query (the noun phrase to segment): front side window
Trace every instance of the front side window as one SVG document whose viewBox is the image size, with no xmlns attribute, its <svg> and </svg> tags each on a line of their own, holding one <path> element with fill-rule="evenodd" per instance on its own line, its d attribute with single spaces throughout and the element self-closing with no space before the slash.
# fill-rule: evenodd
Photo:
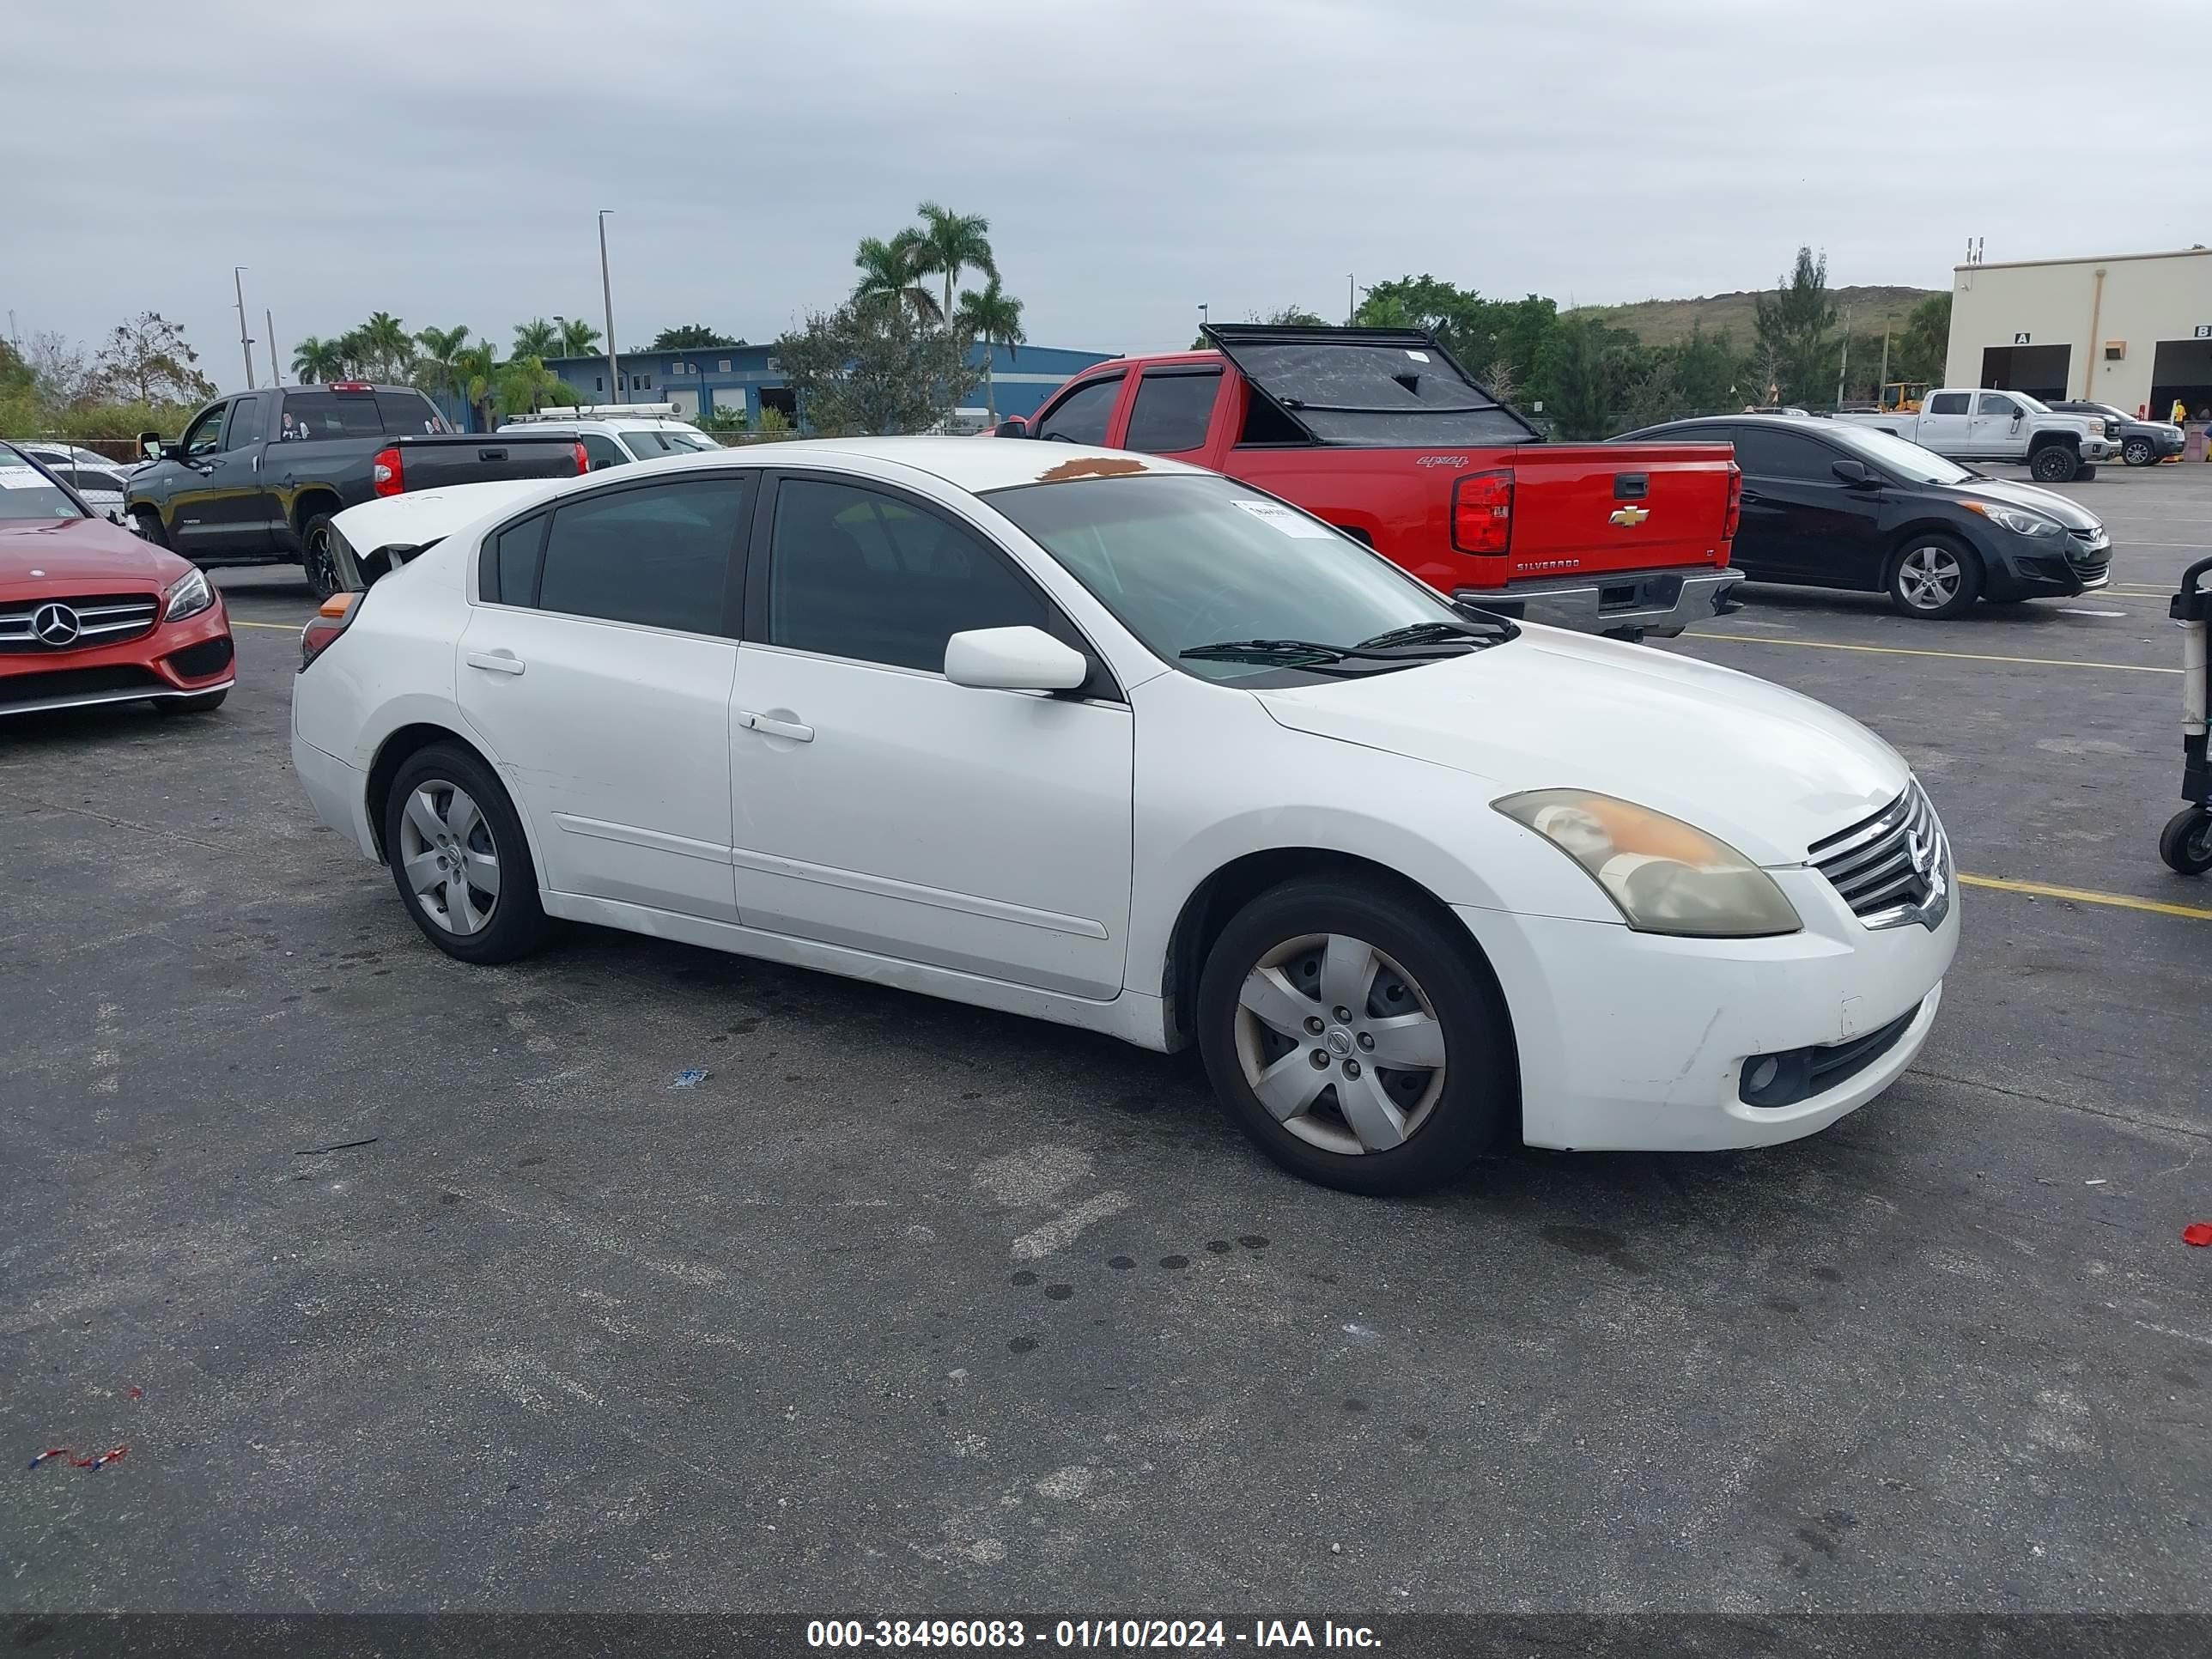
<svg viewBox="0 0 2212 1659">
<path fill-rule="evenodd" d="M 1105 442 L 1110 418 L 1124 378 L 1117 375 L 1091 381 L 1068 395 L 1045 416 L 1036 434 L 1042 438 L 1087 445 L 1102 445 Z"/>
<path fill-rule="evenodd" d="M 584 446 L 591 471 L 629 464 L 634 458 L 611 437 L 599 433 L 580 434 L 579 441 Z"/>
<path fill-rule="evenodd" d="M 1205 443 L 1212 412 L 1221 382 L 1218 374 L 1151 374 L 1142 378 L 1129 422 L 1124 447 L 1152 453 L 1177 453 L 1199 448 Z"/>
<path fill-rule="evenodd" d="M 1819 441 L 1795 434 L 1747 425 L 1733 429 L 1736 462 L 1746 477 L 1791 480 L 1832 482 L 1832 458 Z"/>
<path fill-rule="evenodd" d="M 1983 416 L 1993 416 L 2008 419 L 2020 413 L 2020 406 L 2008 396 L 1984 392 L 1978 398 L 1977 413 Z"/>
<path fill-rule="evenodd" d="M 1195 675 L 1225 682 L 1307 671 L 1264 662 L 1184 658 L 1185 651 L 1241 641 L 1311 641 L 1330 646 L 1358 646 L 1404 629 L 1428 627 L 1441 634 L 1466 627 L 1467 620 L 1432 590 L 1334 529 L 1229 479 L 1208 474 L 1158 474 L 1014 487 L 983 497 L 1040 544 L 1158 657 Z M 1414 666 L 1410 659 L 1361 659 L 1332 666 L 1331 672 Z"/>
<path fill-rule="evenodd" d="M 1964 415 L 1969 412 L 1970 396 L 1964 392 L 1944 392 L 1936 394 L 1929 398 L 1926 406 L 1926 413 L 1938 415 Z"/>
<path fill-rule="evenodd" d="M 180 447 L 186 456 L 199 456 L 220 453 L 223 424 L 229 405 L 226 404 L 217 405 L 204 412 L 185 433 Z"/>
<path fill-rule="evenodd" d="M 946 639 L 966 629 L 1023 625 L 1049 628 L 1053 616 L 1044 597 L 975 532 L 891 495 L 841 482 L 787 478 L 778 486 L 769 564 L 767 642 L 799 650 L 918 670 L 942 672 Z"/>
<path fill-rule="evenodd" d="M 1838 424 L 1831 435 L 1845 447 L 1856 452 L 1861 459 L 1907 482 L 1954 485 L 1975 476 L 1967 470 L 1917 444 L 1879 429 Z"/>
<path fill-rule="evenodd" d="M 537 608 L 570 615 L 706 634 L 724 632 L 732 562 L 748 495 L 744 479 L 724 476 L 664 483 L 575 499 L 555 507 L 545 539 L 537 589 Z"/>
</svg>

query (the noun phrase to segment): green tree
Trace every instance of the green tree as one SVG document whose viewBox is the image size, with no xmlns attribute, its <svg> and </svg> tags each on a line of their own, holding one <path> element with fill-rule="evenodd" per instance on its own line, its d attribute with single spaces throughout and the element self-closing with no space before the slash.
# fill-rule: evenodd
<svg viewBox="0 0 2212 1659">
<path fill-rule="evenodd" d="M 471 331 L 465 325 L 447 329 L 427 328 L 419 331 L 416 337 L 419 351 L 414 368 L 413 384 L 433 392 L 445 392 L 459 396 L 463 391 L 457 360 L 467 346 Z"/>
<path fill-rule="evenodd" d="M 1800 246 L 1792 270 L 1780 278 L 1775 293 L 1756 296 L 1756 360 L 1766 368 L 1780 402 L 1806 405 L 1833 403 L 1842 341 L 1834 334 L 1838 313 L 1828 296 L 1825 254 L 1816 257 L 1810 246 Z"/>
<path fill-rule="evenodd" d="M 148 310 L 112 328 L 103 344 L 94 369 L 101 389 L 109 396 L 141 404 L 204 401 L 216 394 L 214 383 L 196 368 L 197 354 L 185 340 L 179 326 Z"/>
<path fill-rule="evenodd" d="M 1545 404 L 1545 412 L 1564 438 L 1594 441 L 1622 428 L 1632 390 L 1653 371 L 1633 333 L 1585 317 L 1571 317 L 1559 322 L 1540 353 L 1529 389 Z"/>
<path fill-rule="evenodd" d="M 702 323 L 663 329 L 653 339 L 649 349 L 656 351 L 667 350 L 705 349 L 720 347 L 733 347 L 744 343 L 742 340 L 726 336 Z"/>
<path fill-rule="evenodd" d="M 1425 273 L 1394 279 L 1369 288 L 1354 317 L 1359 326 L 1421 329 L 1430 333 L 1465 367 L 1486 382 L 1502 381 L 1510 388 L 1532 380 L 1537 362 L 1559 319 L 1555 301 L 1534 294 L 1518 301 L 1492 301 Z"/>
<path fill-rule="evenodd" d="M 1018 345 L 1027 342 L 1022 324 L 1023 301 L 1003 292 L 999 276 L 993 273 L 983 289 L 962 291 L 955 315 L 956 328 L 987 345 L 1006 345 L 1011 358 L 1018 358 Z M 994 426 L 998 422 L 992 356 L 987 349 L 983 370 L 988 410 Z"/>
<path fill-rule="evenodd" d="M 955 287 L 963 272 L 971 268 L 994 280 L 998 275 L 988 237 L 988 220 L 981 216 L 957 214 L 933 202 L 924 201 L 916 209 L 922 223 L 913 234 L 912 256 L 917 275 L 942 275 L 945 288 L 939 314 L 950 328 L 953 325 Z"/>
<path fill-rule="evenodd" d="M 296 341 L 291 364 L 292 371 L 301 385 L 317 384 L 343 379 L 350 371 L 351 364 L 345 344 L 340 340 L 325 340 L 311 334 Z"/>
<path fill-rule="evenodd" d="M 601 337 L 600 329 L 579 319 L 566 319 L 561 325 L 560 349 L 562 355 L 572 357 L 591 355 L 599 351 Z"/>
<path fill-rule="evenodd" d="M 493 416 L 493 404 L 497 387 L 499 365 L 494 348 L 488 343 L 480 341 L 458 349 L 451 360 L 458 392 L 473 413 L 478 431 L 490 431 L 495 423 Z"/>
<path fill-rule="evenodd" d="M 1940 385 L 1945 376 L 1951 325 L 1953 295 L 1947 290 L 1919 301 L 1910 313 L 1902 331 L 1892 342 L 1888 378 L 1893 380 Z"/>
<path fill-rule="evenodd" d="M 854 264 L 862 273 L 852 296 L 854 301 L 865 305 L 893 305 L 903 309 L 920 320 L 937 320 L 945 314 L 934 295 L 918 280 L 919 234 L 909 229 L 889 240 L 864 237 L 858 245 Z"/>
<path fill-rule="evenodd" d="M 574 390 L 546 368 L 539 355 L 519 353 L 505 362 L 497 365 L 492 376 L 491 396 L 499 414 L 510 418 L 521 414 L 534 413 L 548 404 L 564 407 L 575 405 L 580 401 Z"/>
<path fill-rule="evenodd" d="M 853 302 L 831 313 L 810 313 L 800 330 L 778 338 L 775 356 L 799 398 L 802 416 L 811 430 L 827 435 L 919 432 L 943 419 L 975 386 L 979 370 L 967 361 L 970 340 L 957 328 L 928 328 L 901 305 Z"/>
<path fill-rule="evenodd" d="M 552 323 L 543 318 L 536 318 L 515 326 L 512 357 L 516 358 L 540 358 L 556 352 L 560 343 L 559 331 Z"/>
<path fill-rule="evenodd" d="M 370 378 L 389 383 L 404 382 L 411 374 L 416 355 L 414 337 L 398 318 L 385 311 L 374 312 L 359 331 L 363 355 L 362 368 Z"/>
</svg>

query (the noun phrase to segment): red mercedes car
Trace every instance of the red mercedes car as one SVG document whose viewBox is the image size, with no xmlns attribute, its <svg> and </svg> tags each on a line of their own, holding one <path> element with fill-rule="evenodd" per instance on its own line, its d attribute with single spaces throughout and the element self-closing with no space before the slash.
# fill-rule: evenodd
<svg viewBox="0 0 2212 1659">
<path fill-rule="evenodd" d="M 0 443 L 0 716 L 58 708 L 151 699 L 164 712 L 195 712 L 217 708 L 234 683 L 234 645 L 222 599 L 200 569 L 96 513 L 43 467 L 11 445 Z"/>
</svg>

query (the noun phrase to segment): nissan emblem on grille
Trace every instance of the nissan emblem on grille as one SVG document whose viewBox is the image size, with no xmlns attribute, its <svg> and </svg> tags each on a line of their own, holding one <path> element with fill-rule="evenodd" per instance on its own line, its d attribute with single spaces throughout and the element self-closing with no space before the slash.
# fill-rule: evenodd
<svg viewBox="0 0 2212 1659">
<path fill-rule="evenodd" d="M 33 616 L 33 630 L 37 638 L 49 647 L 63 647 L 73 642 L 80 633 L 80 624 L 77 614 L 70 606 L 58 603 L 48 603 L 40 606 Z"/>
<path fill-rule="evenodd" d="M 1917 923 L 1932 930 L 1941 923 L 1948 911 L 1950 879 L 1948 849 L 1930 803 L 1916 781 L 1905 793 L 1878 814 L 1815 844 L 1808 852 L 1808 862 L 1823 874 L 1856 916 L 1869 928 L 1879 929 Z"/>
</svg>

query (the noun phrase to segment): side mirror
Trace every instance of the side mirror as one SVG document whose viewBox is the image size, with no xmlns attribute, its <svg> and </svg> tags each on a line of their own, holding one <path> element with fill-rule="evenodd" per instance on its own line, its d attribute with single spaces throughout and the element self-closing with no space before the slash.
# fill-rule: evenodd
<svg viewBox="0 0 2212 1659">
<path fill-rule="evenodd" d="M 1023 625 L 969 630 L 952 635 L 947 641 L 944 666 L 945 678 L 954 684 L 972 688 L 1034 691 L 1072 691 L 1089 678 L 1089 665 L 1083 654 L 1034 626 Z"/>
<path fill-rule="evenodd" d="M 149 460 L 159 460 L 164 453 L 162 442 L 158 432 L 147 431 L 137 434 L 137 443 L 142 454 Z"/>
<path fill-rule="evenodd" d="M 1841 459 L 1833 462 L 1832 470 L 1834 477 L 1847 485 L 1856 487 L 1870 484 L 1876 481 L 1868 467 L 1861 461 L 1851 459 Z"/>
<path fill-rule="evenodd" d="M 995 436 L 1005 438 L 1023 438 L 1030 435 L 1026 424 L 1020 417 L 1008 417 L 1000 422 L 994 431 Z"/>
</svg>

